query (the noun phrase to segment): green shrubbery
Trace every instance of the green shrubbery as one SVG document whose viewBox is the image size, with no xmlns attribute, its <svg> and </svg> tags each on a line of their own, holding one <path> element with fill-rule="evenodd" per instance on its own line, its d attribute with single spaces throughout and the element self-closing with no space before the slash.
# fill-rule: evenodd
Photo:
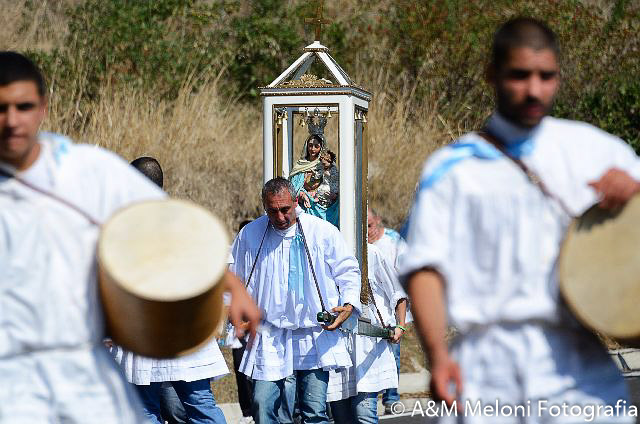
<svg viewBox="0 0 640 424">
<path fill-rule="evenodd" d="M 331 48 L 332 55 L 351 73 L 357 72 L 362 84 L 367 85 L 368 70 L 387 68 L 393 77 L 389 91 L 410 83 L 417 87 L 417 101 L 429 98 L 445 121 L 454 123 L 460 131 L 478 126 L 491 110 L 491 94 L 483 81 L 483 72 L 493 32 L 500 23 L 513 16 L 528 15 L 544 19 L 557 32 L 562 45 L 563 84 L 555 112 L 558 116 L 589 121 L 623 138 L 640 150 L 640 126 L 639 122 L 640 84 L 638 80 L 640 64 L 640 8 L 626 0 L 618 0 L 608 14 L 577 0 L 524 0 L 516 3 L 510 0 L 435 0 L 427 2 L 408 0 L 373 0 L 366 2 L 327 2 L 325 14 L 335 21 L 325 28 L 322 42 Z M 227 92 L 254 102 L 258 86 L 266 85 L 299 55 L 302 47 L 312 41 L 312 28 L 304 25 L 304 17 L 314 15 L 315 3 L 306 1 L 244 0 L 199 1 L 195 0 L 85 0 L 68 8 L 69 32 L 65 45 L 48 52 L 31 52 L 55 82 L 56 88 L 75 103 L 99 96 L 98 87 L 125 85 L 148 91 L 150 98 L 174 98 L 186 80 L 197 90 L 199 80 L 222 72 Z M 352 5 L 347 11 L 338 8 L 343 4 Z"/>
<path fill-rule="evenodd" d="M 463 127 L 477 127 L 491 109 L 491 97 L 488 86 L 483 83 L 483 74 L 493 33 L 502 22 L 516 16 L 532 16 L 546 21 L 557 34 L 561 44 L 563 81 L 554 114 L 568 118 L 588 121 L 624 138 L 636 148 L 640 148 L 640 131 L 638 101 L 640 94 L 638 79 L 640 72 L 640 7 L 633 8 L 624 0 L 618 0 L 609 19 L 595 8 L 578 1 L 540 1 L 482 0 L 471 2 L 463 0 L 437 0 L 426 2 L 399 0 L 389 6 L 388 17 L 380 22 L 379 31 L 387 38 L 390 50 L 395 52 L 393 60 L 386 65 L 395 67 L 398 74 L 422 81 L 423 95 L 437 96 L 442 113 Z"/>
</svg>

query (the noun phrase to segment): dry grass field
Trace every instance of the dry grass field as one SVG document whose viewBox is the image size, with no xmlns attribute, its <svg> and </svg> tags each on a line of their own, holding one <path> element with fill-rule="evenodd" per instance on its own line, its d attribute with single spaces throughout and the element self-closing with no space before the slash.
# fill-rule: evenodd
<svg viewBox="0 0 640 424">
<path fill-rule="evenodd" d="M 43 130 L 65 133 L 79 141 L 95 144 L 113 150 L 129 161 L 141 155 L 157 157 L 166 172 L 166 188 L 171 195 L 192 200 L 205 206 L 222 218 L 232 233 L 241 220 L 258 216 L 261 212 L 259 193 L 262 177 L 262 130 L 260 101 L 248 103 L 221 96 L 219 88 L 224 82 L 219 75 L 208 75 L 206 84 L 195 92 L 187 80 L 177 99 L 172 101 L 159 101 L 149 97 L 149 93 L 103 84 L 95 101 L 81 101 L 83 93 L 79 90 L 70 94 L 71 100 L 62 101 L 57 90 L 59 75 L 50 75 L 50 104 L 48 117 L 43 126 Z M 384 216 L 389 226 L 398 227 L 405 218 L 422 164 L 427 155 L 437 147 L 450 141 L 463 130 L 438 115 L 436 97 L 430 104 L 418 103 L 415 98 L 415 87 L 408 85 L 399 91 L 390 87 L 389 80 L 393 77 L 381 69 L 373 70 L 350 70 L 355 80 L 374 94 L 368 118 L 370 141 L 370 170 L 369 187 L 371 204 Z M 37 2 L 2 0 L 5 11 L 0 19 L 0 48 L 18 50 L 38 48 L 46 49 L 61 44 L 66 30 L 62 6 L 79 2 L 72 0 Z M 31 14 L 31 28 L 17 37 L 19 27 L 24 20 L 18 18 L 26 11 Z M 75 87 L 82 87 L 83 63 L 78 63 Z M 303 51 L 291 52 L 291 63 Z M 27 8 L 26 3 L 42 5 Z"/>
</svg>

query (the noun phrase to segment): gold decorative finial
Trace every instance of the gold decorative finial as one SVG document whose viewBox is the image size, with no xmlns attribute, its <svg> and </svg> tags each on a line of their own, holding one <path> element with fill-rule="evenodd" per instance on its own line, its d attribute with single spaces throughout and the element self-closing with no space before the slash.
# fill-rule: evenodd
<svg viewBox="0 0 640 424">
<path fill-rule="evenodd" d="M 316 17 L 305 18 L 305 23 L 311 24 L 315 26 L 315 41 L 320 41 L 320 35 L 322 30 L 322 26 L 330 23 L 332 21 L 326 20 L 328 19 L 323 19 L 323 6 L 324 0 L 317 0 Z"/>
</svg>

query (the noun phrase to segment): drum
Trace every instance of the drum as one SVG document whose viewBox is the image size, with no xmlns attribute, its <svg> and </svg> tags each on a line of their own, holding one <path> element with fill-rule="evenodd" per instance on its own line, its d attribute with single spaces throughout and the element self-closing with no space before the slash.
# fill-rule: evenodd
<svg viewBox="0 0 640 424">
<path fill-rule="evenodd" d="M 150 357 L 175 357 L 189 353 L 197 349 L 214 335 L 223 315 L 222 294 L 224 290 L 223 276 L 227 268 L 229 238 L 221 222 L 204 208 L 186 201 L 176 200 L 157 200 L 138 203 L 122 209 L 110 218 L 101 231 L 98 246 L 98 261 L 101 297 L 106 315 L 108 333 L 116 343 L 133 352 Z"/>
<path fill-rule="evenodd" d="M 572 222 L 569 228 L 560 253 L 558 272 L 561 292 L 568 306 L 586 326 L 623 344 L 640 346 L 640 252 L 640 196 L 635 196 L 619 211 L 613 213 L 594 206 Z"/>
</svg>

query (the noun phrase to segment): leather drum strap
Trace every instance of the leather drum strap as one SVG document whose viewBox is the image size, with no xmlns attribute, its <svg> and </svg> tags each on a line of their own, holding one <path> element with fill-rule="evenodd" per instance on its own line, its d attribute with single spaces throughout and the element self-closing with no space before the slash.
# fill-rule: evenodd
<svg viewBox="0 0 640 424">
<path fill-rule="evenodd" d="M 543 194 L 550 199 L 556 202 L 565 213 L 570 217 L 574 217 L 567 205 L 557 196 L 548 190 L 542 179 L 521 160 L 508 153 L 504 147 L 505 144 L 494 134 L 490 132 L 485 128 L 478 133 L 481 136 L 495 147 L 515 164 L 526 176 L 531 183 L 538 187 Z"/>
</svg>

